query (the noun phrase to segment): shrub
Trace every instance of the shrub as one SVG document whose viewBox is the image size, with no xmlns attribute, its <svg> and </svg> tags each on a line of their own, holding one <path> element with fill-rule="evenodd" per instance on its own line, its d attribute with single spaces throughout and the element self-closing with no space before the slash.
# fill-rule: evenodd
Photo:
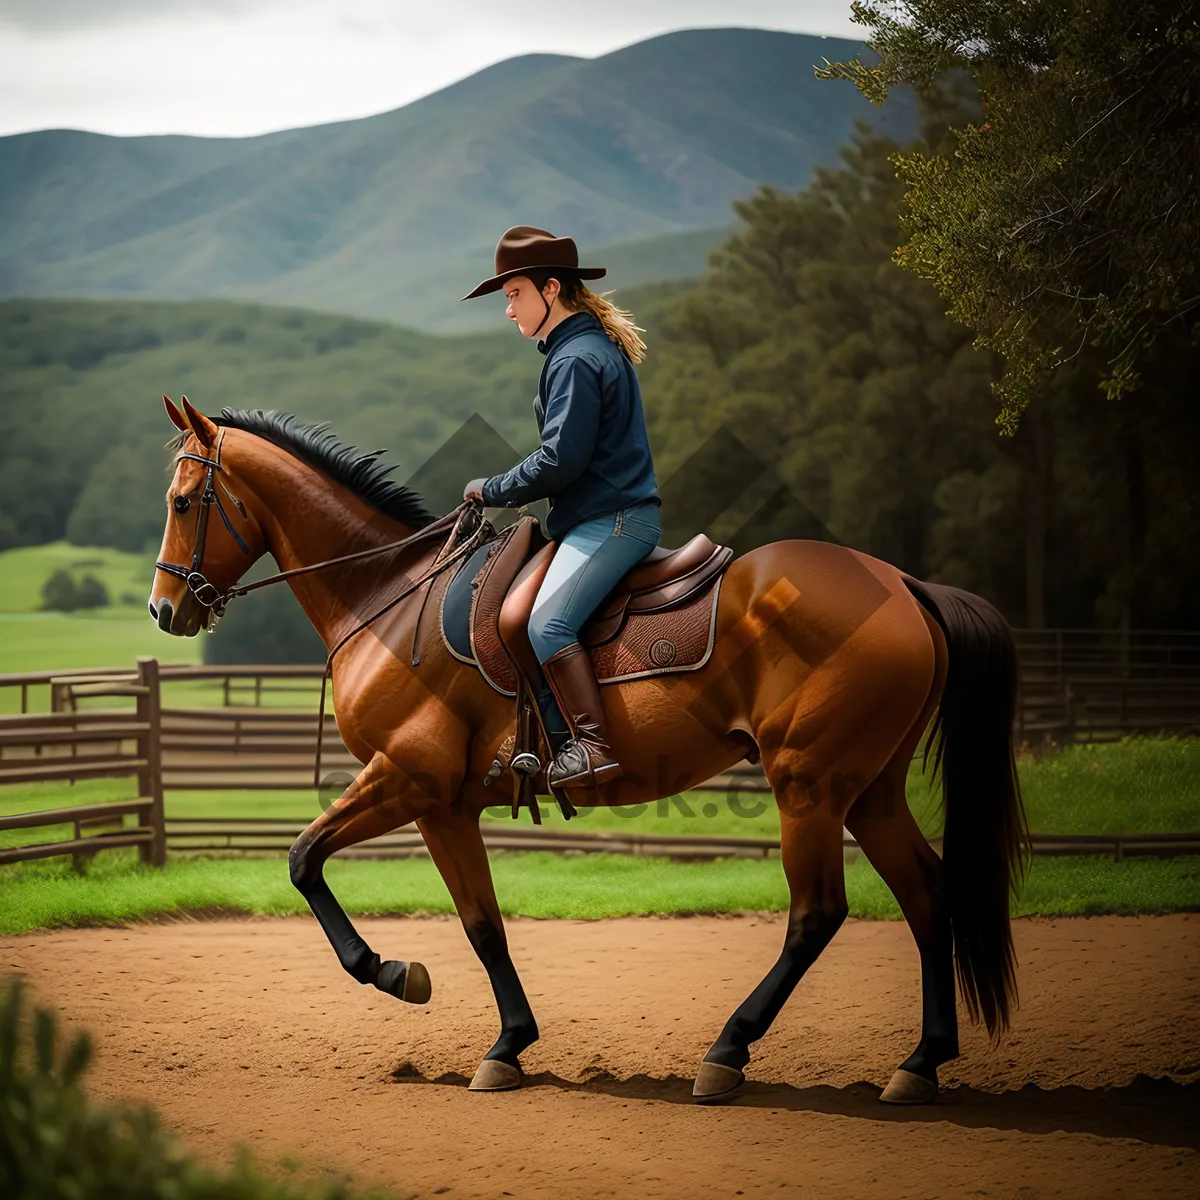
<svg viewBox="0 0 1200 1200">
<path fill-rule="evenodd" d="M 91 1059 L 91 1042 L 87 1033 L 77 1032 L 64 1047 L 60 1043 L 55 1012 L 40 1006 L 26 1019 L 21 981 L 12 981 L 0 990 L 0 1194 L 9 1200 L 156 1200 L 348 1200 L 352 1193 L 341 1183 L 301 1186 L 271 1182 L 258 1173 L 249 1154 L 243 1151 L 233 1173 L 220 1173 L 194 1162 L 162 1126 L 155 1111 L 148 1105 L 97 1105 L 88 1098 L 80 1083 Z"/>
<path fill-rule="evenodd" d="M 60 611 L 67 612 L 74 611 L 80 607 L 80 597 L 79 588 L 72 574 L 66 568 L 59 568 L 52 573 L 42 587 L 42 609 L 46 611 Z"/>
<path fill-rule="evenodd" d="M 78 591 L 80 608 L 89 608 L 106 607 L 109 603 L 109 597 L 105 584 L 90 572 L 85 574 L 80 582 Z"/>
</svg>

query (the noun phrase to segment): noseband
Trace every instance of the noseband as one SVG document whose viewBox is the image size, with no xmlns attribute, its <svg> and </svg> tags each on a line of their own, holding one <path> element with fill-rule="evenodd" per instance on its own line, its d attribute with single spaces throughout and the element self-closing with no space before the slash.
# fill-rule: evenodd
<svg viewBox="0 0 1200 1200">
<path fill-rule="evenodd" d="M 209 510 L 214 503 L 225 527 L 244 554 L 250 555 L 250 547 L 234 527 L 226 511 L 216 487 L 217 482 L 245 520 L 249 520 L 244 504 L 232 493 L 223 479 L 217 480 L 217 473 L 222 471 L 221 460 L 221 448 L 225 431 L 223 427 L 217 436 L 215 459 L 192 453 L 180 453 L 174 461 L 193 460 L 207 467 L 190 567 L 162 561 L 156 562 L 156 568 L 184 581 L 189 591 L 203 607 L 211 609 L 218 618 L 224 613 L 226 597 L 219 589 L 205 578 L 200 569 L 204 556 Z"/>
</svg>

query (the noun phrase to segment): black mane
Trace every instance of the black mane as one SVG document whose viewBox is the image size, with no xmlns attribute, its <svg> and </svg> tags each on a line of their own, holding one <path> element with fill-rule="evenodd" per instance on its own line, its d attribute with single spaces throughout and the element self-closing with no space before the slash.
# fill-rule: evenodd
<svg viewBox="0 0 1200 1200">
<path fill-rule="evenodd" d="M 387 477 L 395 467 L 382 465 L 377 459 L 385 450 L 360 454 L 357 449 L 340 442 L 323 423 L 315 425 L 305 424 L 293 414 L 267 410 L 235 410 L 223 408 L 220 416 L 211 418 L 216 425 L 236 428 L 264 438 L 345 486 L 374 508 L 413 529 L 423 528 L 439 517 L 429 511 L 417 493 Z M 168 444 L 168 448 L 178 450 L 189 434 L 182 432 Z"/>
</svg>

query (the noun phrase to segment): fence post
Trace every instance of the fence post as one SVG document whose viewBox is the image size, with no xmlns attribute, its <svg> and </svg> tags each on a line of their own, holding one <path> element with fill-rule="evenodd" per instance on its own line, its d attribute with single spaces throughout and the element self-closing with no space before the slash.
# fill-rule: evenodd
<svg viewBox="0 0 1200 1200">
<path fill-rule="evenodd" d="M 1076 742 L 1077 726 L 1076 696 L 1069 682 L 1064 685 L 1064 712 L 1066 723 L 1063 741 L 1063 745 L 1072 745 Z"/>
<path fill-rule="evenodd" d="M 165 866 L 166 854 L 161 755 L 161 705 L 159 664 L 156 658 L 149 656 L 137 656 L 138 682 L 147 689 L 146 693 L 138 696 L 138 719 L 150 727 L 139 736 L 139 756 L 148 764 L 138 772 L 139 796 L 149 797 L 149 818 L 153 833 L 153 840 L 140 846 L 142 861 L 148 861 L 157 867 Z"/>
</svg>

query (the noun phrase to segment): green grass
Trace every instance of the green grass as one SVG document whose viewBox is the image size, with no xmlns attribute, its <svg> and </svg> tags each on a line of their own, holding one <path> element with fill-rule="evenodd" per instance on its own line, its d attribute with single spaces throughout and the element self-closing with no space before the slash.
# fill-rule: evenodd
<svg viewBox="0 0 1200 1200">
<path fill-rule="evenodd" d="M 64 540 L 36 546 L 20 547 L 0 552 L 0 673 L 91 668 L 132 665 L 139 655 L 154 655 L 163 663 L 200 663 L 202 640 L 169 637 L 154 626 L 146 607 L 153 571 L 153 555 L 140 555 L 107 548 L 74 546 Z M 90 571 L 104 583 L 112 603 L 104 608 L 68 613 L 39 611 L 42 585 L 56 569 L 69 568 L 78 579 Z M 0 688 L 0 712 L 19 712 L 19 690 Z M 48 689 L 42 688 L 30 692 L 31 709 L 48 709 Z M 124 596 L 133 597 L 129 603 L 121 603 Z"/>
<path fill-rule="evenodd" d="M 40 545 L 15 548 L 0 552 L 0 613 L 31 613 L 40 610 L 42 586 L 55 570 L 66 568 L 78 579 L 89 572 L 103 583 L 109 595 L 111 606 L 135 610 L 149 623 L 146 607 L 154 566 L 154 556 L 150 554 L 139 555 L 104 547 L 80 547 L 61 540 Z"/>
<path fill-rule="evenodd" d="M 116 851 L 96 860 L 82 877 L 61 862 L 19 864 L 0 873 L 0 933 L 13 934 L 40 928 L 107 925 L 185 911 L 237 911 L 267 915 L 307 913 L 307 905 L 290 884 L 283 859 L 175 859 L 160 871 L 136 863 L 132 852 Z M 706 863 L 680 863 L 664 859 L 601 855 L 569 857 L 539 852 L 492 854 L 492 868 L 503 913 L 544 918 L 593 919 L 634 914 L 786 910 L 788 894 L 779 860 L 724 859 Z M 1036 859 L 1013 911 L 1018 915 L 1084 916 L 1105 913 L 1159 913 L 1200 908 L 1200 857 L 1135 860 L 1117 864 L 1102 858 Z M 355 914 L 453 913 L 450 897 L 432 862 L 424 859 L 342 862 L 334 859 L 326 866 L 328 881 L 348 912 Z M 847 865 L 847 887 L 852 916 L 894 920 L 899 914 L 893 898 L 869 864 L 861 860 Z"/>
<path fill-rule="evenodd" d="M 1135 833 L 1200 832 L 1200 739 L 1181 737 L 1127 737 L 1117 744 L 1082 744 L 1019 769 L 1030 827 L 1037 831 L 1061 833 Z"/>
<path fill-rule="evenodd" d="M 161 632 L 152 624 L 144 607 L 108 607 L 86 615 L 49 613 L 0 613 L 0 673 L 57 670 L 69 671 L 83 668 L 131 665 L 139 655 L 155 655 L 163 662 L 199 663 L 201 644 L 197 638 L 175 638 Z M 9 688 L 0 690 L 7 711 L 19 711 L 19 692 Z"/>
<path fill-rule="evenodd" d="M 1059 755 L 1018 764 L 1032 832 L 1096 834 L 1200 832 L 1200 738 L 1138 737 L 1117 743 L 1066 748 Z M 588 832 L 625 832 L 777 838 L 779 829 L 777 809 L 770 794 L 746 793 L 731 798 L 723 793 L 694 790 L 681 797 L 627 810 L 584 810 L 567 825 L 553 802 L 542 799 L 543 820 L 546 828 Z M 165 804 L 168 817 L 280 817 L 312 821 L 322 809 L 317 796 L 310 790 L 264 791 L 168 791 Z M 127 798 L 131 793 L 128 780 L 96 780 L 77 783 L 13 785 L 0 789 L 0 814 Z M 940 833 L 940 808 L 917 759 L 910 769 L 907 794 L 910 806 L 928 837 Z M 511 825 L 506 792 L 497 807 L 484 818 Z M 528 814 L 521 815 L 522 828 L 529 824 Z"/>
</svg>

